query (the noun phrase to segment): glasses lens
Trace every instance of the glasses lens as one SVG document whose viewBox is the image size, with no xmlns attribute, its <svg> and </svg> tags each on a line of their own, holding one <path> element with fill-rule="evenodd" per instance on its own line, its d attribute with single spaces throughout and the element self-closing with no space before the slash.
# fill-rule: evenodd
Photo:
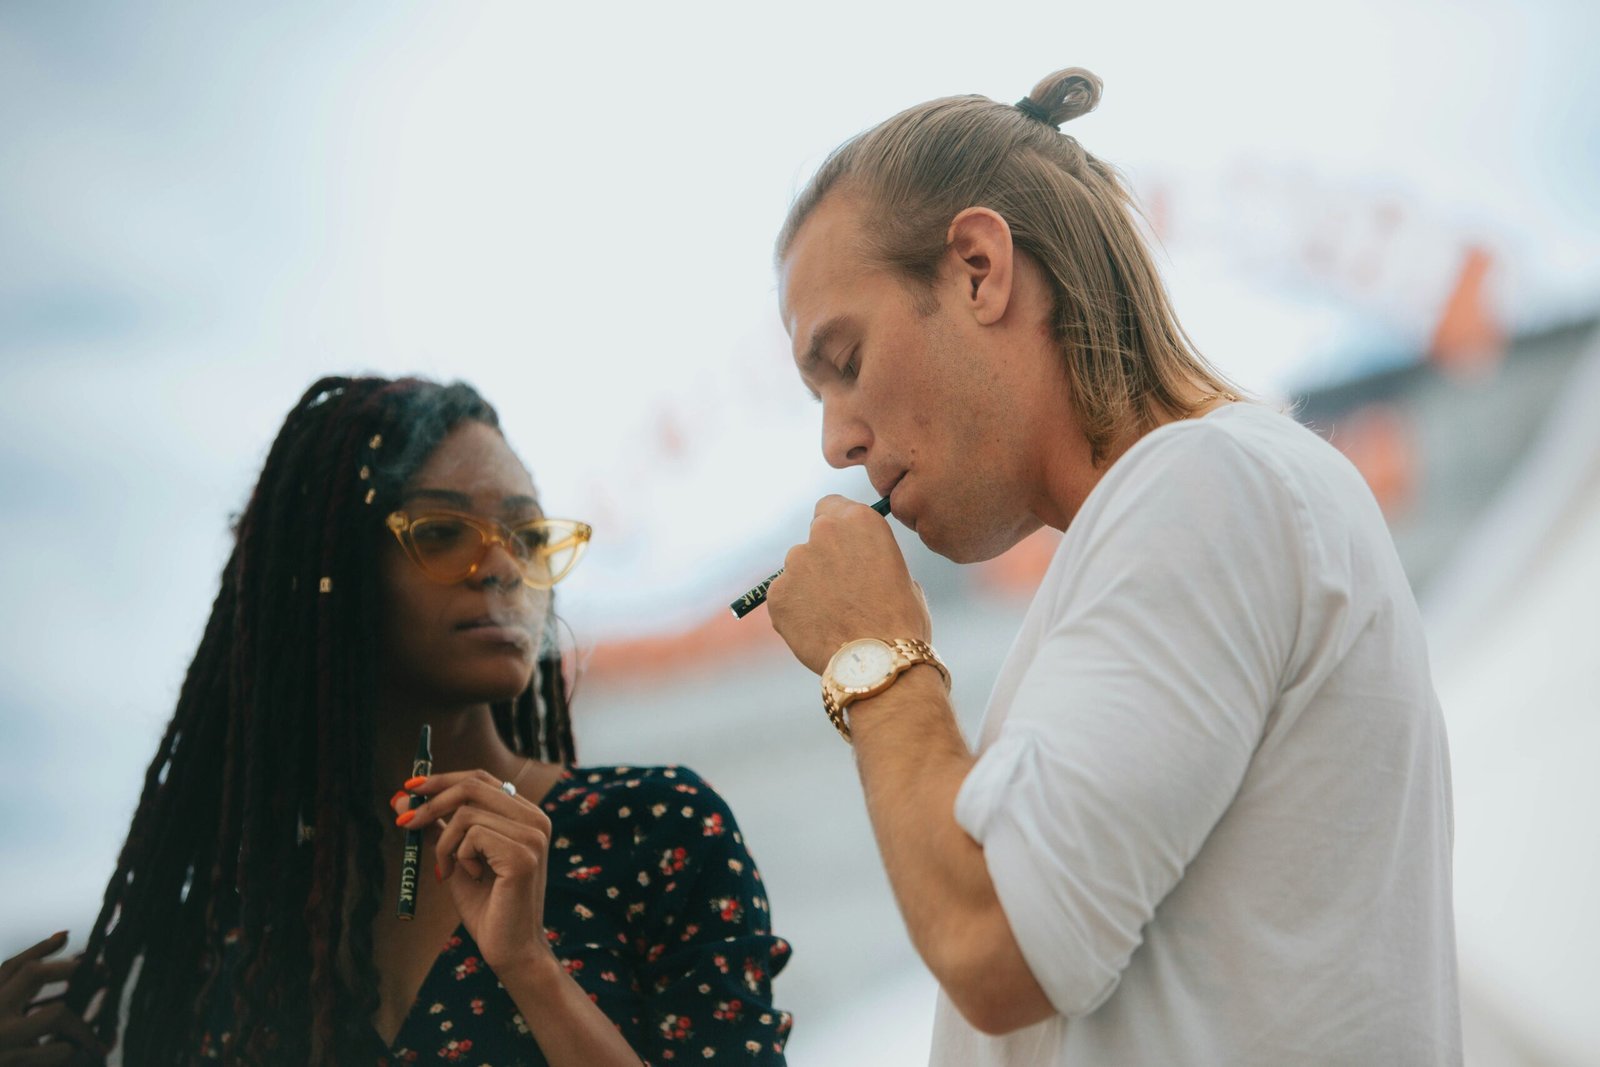
<svg viewBox="0 0 1600 1067">
<path fill-rule="evenodd" d="M 569 573 L 578 561 L 588 542 L 591 530 L 587 524 L 569 520 L 545 519 L 519 526 L 515 532 L 518 546 L 528 554 L 523 566 L 527 584 L 542 588 L 553 586 Z"/>
<path fill-rule="evenodd" d="M 425 571 L 439 580 L 449 582 L 457 581 L 469 575 L 482 557 L 484 541 L 478 530 L 460 519 L 448 516 L 420 516 L 411 524 L 410 539 L 418 562 Z"/>
</svg>

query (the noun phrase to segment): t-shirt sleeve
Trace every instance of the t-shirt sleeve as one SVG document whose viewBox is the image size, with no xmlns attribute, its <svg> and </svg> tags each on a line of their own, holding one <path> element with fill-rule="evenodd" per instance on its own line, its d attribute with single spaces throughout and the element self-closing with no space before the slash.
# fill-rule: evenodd
<svg viewBox="0 0 1600 1067">
<path fill-rule="evenodd" d="M 772 979 L 789 960 L 790 946 L 771 932 L 769 906 L 759 874 L 726 801 L 689 770 L 675 767 L 676 784 L 657 803 L 665 806 L 641 846 L 640 898 L 647 907 L 635 947 L 645 961 L 640 975 L 645 999 L 639 1052 L 650 1064 L 730 1058 L 742 1064 L 781 1065 L 792 1019 L 772 1003 Z"/>
<path fill-rule="evenodd" d="M 956 799 L 956 820 L 984 848 L 986 865 L 1025 960 L 1055 1008 L 1067 1017 L 1091 1012 L 1110 996 L 1160 902 L 1171 891 L 1238 790 L 1292 652 L 1301 600 L 1303 508 L 1271 466 L 1219 432 L 1189 432 L 1187 427 L 1128 455 L 1106 476 L 1119 478 L 1105 506 L 1082 512 L 1064 568 L 1046 594 L 1053 597 L 1035 658 L 1019 680 L 1003 725 L 974 765 Z"/>
</svg>

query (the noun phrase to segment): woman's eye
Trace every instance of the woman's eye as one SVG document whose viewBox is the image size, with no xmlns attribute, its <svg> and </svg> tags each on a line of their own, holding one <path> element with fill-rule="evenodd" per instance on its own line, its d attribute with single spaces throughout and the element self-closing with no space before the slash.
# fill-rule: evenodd
<svg viewBox="0 0 1600 1067">
<path fill-rule="evenodd" d="M 852 380 L 856 378 L 858 371 L 858 357 L 853 353 L 845 363 L 841 371 L 841 376 L 847 380 Z"/>
<path fill-rule="evenodd" d="M 447 548 L 458 542 L 464 534 L 464 527 L 456 522 L 430 522 L 413 529 L 413 537 L 420 547 L 435 549 Z"/>
<path fill-rule="evenodd" d="M 517 531 L 516 537 L 518 542 L 529 555 L 535 554 L 549 543 L 549 535 L 547 531 L 541 528 L 525 528 Z"/>
</svg>

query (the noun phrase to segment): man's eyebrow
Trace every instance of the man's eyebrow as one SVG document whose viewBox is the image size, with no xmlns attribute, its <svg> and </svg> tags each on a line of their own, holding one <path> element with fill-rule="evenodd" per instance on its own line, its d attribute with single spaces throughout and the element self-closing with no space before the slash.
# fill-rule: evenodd
<svg viewBox="0 0 1600 1067">
<path fill-rule="evenodd" d="M 815 399 L 819 397 L 812 383 L 817 376 L 817 365 L 827 362 L 825 352 L 836 340 L 849 324 L 849 320 L 843 316 L 836 316 L 823 322 L 812 334 L 806 350 L 798 362 L 799 373 L 808 390 Z"/>
</svg>

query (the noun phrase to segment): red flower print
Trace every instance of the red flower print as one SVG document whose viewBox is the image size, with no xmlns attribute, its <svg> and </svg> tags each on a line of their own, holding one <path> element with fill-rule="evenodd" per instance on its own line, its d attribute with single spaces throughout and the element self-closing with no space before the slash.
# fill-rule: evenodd
<svg viewBox="0 0 1600 1067">
<path fill-rule="evenodd" d="M 438 1053 L 441 1058 L 451 1062 L 459 1061 L 466 1053 L 470 1052 L 473 1044 L 470 1039 L 463 1039 L 459 1041 L 452 1041 L 440 1048 Z"/>
<path fill-rule="evenodd" d="M 702 820 L 703 828 L 703 836 L 720 836 L 724 831 L 722 818 L 720 813 L 714 812 Z"/>
<path fill-rule="evenodd" d="M 482 998 L 473 998 L 469 1003 L 470 1009 L 474 1015 L 483 1015 L 485 1008 L 484 1002 Z"/>
<path fill-rule="evenodd" d="M 742 917 L 743 913 L 742 904 L 735 898 L 727 897 L 713 899 L 711 903 L 713 910 L 717 911 L 723 922 L 738 922 Z"/>
<path fill-rule="evenodd" d="M 602 873 L 602 868 L 598 866 L 593 866 L 589 867 L 580 867 L 568 872 L 568 877 L 582 882 L 586 882 L 598 875 Z"/>
</svg>

